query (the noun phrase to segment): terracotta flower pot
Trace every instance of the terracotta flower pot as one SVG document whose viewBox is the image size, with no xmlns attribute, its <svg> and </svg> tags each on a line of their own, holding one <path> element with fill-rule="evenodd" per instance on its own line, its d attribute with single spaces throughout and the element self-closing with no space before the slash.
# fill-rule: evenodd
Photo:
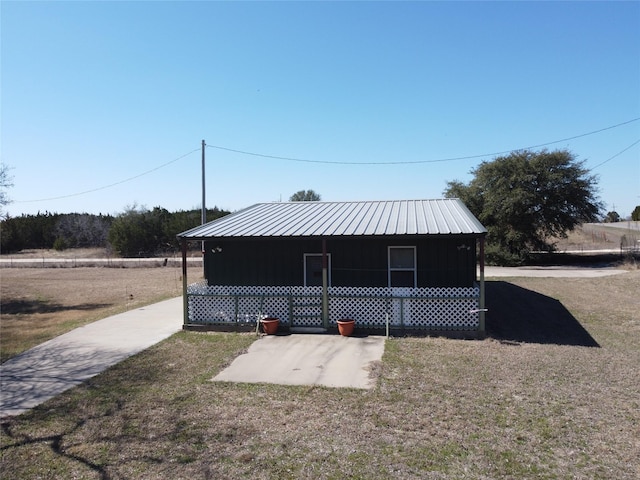
<svg viewBox="0 0 640 480">
<path fill-rule="evenodd" d="M 339 334 L 343 336 L 348 336 L 352 335 L 354 328 L 355 321 L 351 319 L 343 319 L 337 321 Z"/>
<path fill-rule="evenodd" d="M 269 335 L 273 335 L 277 333 L 279 324 L 279 319 L 275 318 L 268 317 L 261 320 L 262 327 L 265 334 Z"/>
</svg>

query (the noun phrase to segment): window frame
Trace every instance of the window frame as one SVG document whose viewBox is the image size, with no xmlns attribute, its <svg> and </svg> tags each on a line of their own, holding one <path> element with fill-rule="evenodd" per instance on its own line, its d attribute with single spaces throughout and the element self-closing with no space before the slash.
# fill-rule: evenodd
<svg viewBox="0 0 640 480">
<path fill-rule="evenodd" d="M 417 284 L 417 247 L 414 245 L 396 245 L 387 247 L 388 285 L 391 288 L 416 288 Z M 408 268 L 404 267 L 400 268 L 396 267 L 392 267 L 391 256 L 391 251 L 394 249 L 409 249 L 413 250 L 413 268 Z M 413 287 L 394 287 L 392 284 L 392 272 L 413 272 Z"/>
</svg>

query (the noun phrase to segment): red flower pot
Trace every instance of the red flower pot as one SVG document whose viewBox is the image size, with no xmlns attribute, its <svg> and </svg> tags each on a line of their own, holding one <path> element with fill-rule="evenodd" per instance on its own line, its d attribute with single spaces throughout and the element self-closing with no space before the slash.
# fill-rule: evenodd
<svg viewBox="0 0 640 480">
<path fill-rule="evenodd" d="M 261 320 L 262 327 L 264 333 L 268 335 L 272 335 L 276 334 L 278 329 L 279 323 L 279 319 L 275 318 L 269 318 L 265 318 Z"/>
<path fill-rule="evenodd" d="M 354 329 L 355 321 L 351 319 L 342 319 L 344 320 L 339 320 L 337 321 L 339 334 L 343 336 L 348 336 L 352 335 Z"/>
</svg>

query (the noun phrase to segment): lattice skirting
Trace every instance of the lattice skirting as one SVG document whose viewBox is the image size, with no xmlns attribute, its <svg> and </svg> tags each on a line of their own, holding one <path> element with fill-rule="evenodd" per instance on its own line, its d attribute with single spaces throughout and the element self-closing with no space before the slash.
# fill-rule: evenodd
<svg viewBox="0 0 640 480">
<path fill-rule="evenodd" d="M 329 300 L 329 321 L 334 326 L 338 319 L 347 318 L 355 319 L 357 327 L 372 328 L 384 328 L 388 317 L 390 326 L 396 328 L 439 330 L 477 330 L 479 326 L 479 286 L 469 287 L 403 288 L 332 287 L 328 288 Z M 226 325 L 231 324 L 254 324 L 264 316 L 278 317 L 284 326 L 321 326 L 321 305 L 322 287 L 255 287 L 233 286 L 208 286 L 205 282 L 189 285 L 187 290 L 189 323 Z M 313 299 L 321 300 L 312 306 Z M 309 303 L 299 303 L 301 299 Z"/>
</svg>

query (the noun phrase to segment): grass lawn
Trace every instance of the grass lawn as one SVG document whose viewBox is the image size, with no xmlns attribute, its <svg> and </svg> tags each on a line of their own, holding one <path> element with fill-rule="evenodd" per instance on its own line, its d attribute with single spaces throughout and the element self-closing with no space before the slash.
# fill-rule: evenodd
<svg viewBox="0 0 640 480">
<path fill-rule="evenodd" d="M 159 268 L 102 268 L 81 267 L 77 268 L 0 268 L 0 296 L 3 320 L 0 324 L 0 362 L 4 361 L 34 346 L 72 329 L 102 318 L 180 295 L 182 291 L 181 270 L 175 267 Z"/>
<path fill-rule="evenodd" d="M 387 341 L 384 357 L 374 370 L 378 382 L 373 390 L 360 390 L 210 382 L 211 378 L 256 339 L 251 334 L 232 334 L 181 332 L 19 417 L 3 419 L 0 440 L 0 477 L 4 479 L 46 478 L 127 479 L 256 479 L 341 478 L 512 479 L 640 479 L 640 270 L 599 279 L 560 279 L 520 278 L 489 282 L 487 322 L 491 337 L 480 342 L 434 338 L 393 338 Z M 516 292 L 523 301 L 514 302 Z"/>
</svg>

